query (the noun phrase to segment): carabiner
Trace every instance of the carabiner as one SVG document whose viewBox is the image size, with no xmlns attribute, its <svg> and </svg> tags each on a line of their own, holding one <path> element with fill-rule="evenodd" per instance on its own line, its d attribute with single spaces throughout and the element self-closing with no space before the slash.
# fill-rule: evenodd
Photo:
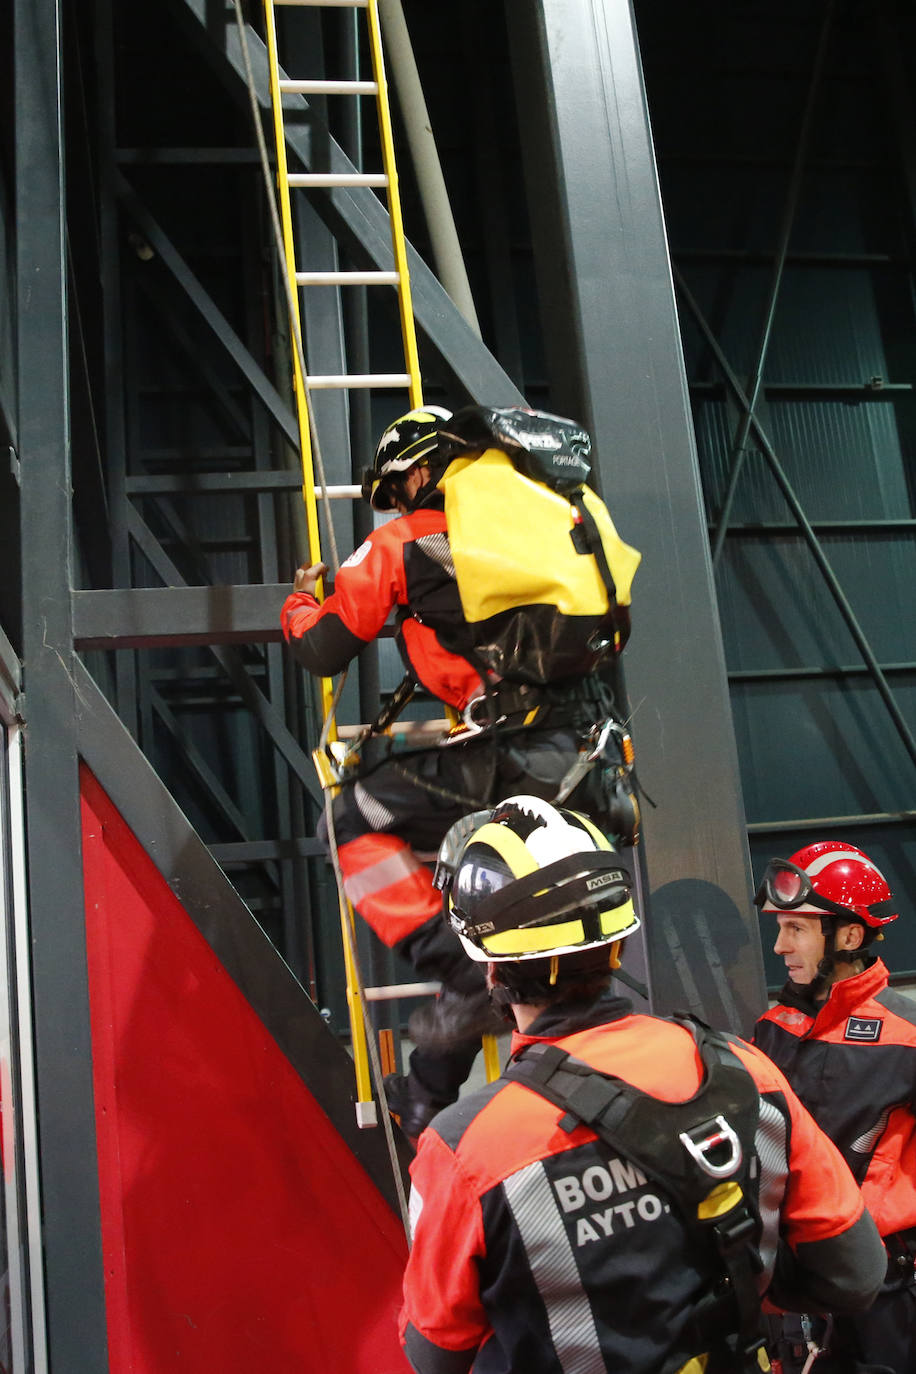
<svg viewBox="0 0 916 1374">
<path fill-rule="evenodd" d="M 711 1177 L 718 1178 L 732 1175 L 741 1164 L 743 1159 L 743 1154 L 739 1138 L 723 1116 L 717 1115 L 714 1119 L 714 1124 L 720 1129 L 712 1131 L 701 1140 L 694 1140 L 688 1132 L 681 1132 L 678 1138 L 698 1165 Z M 725 1163 L 713 1164 L 708 1157 L 710 1152 L 726 1143 L 730 1148 L 729 1157 Z M 708 1130 L 713 1121 L 693 1130 Z"/>
</svg>

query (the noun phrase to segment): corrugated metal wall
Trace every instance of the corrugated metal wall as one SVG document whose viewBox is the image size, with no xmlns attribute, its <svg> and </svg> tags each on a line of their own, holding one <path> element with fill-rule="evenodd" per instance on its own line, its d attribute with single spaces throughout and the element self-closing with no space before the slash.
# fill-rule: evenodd
<svg viewBox="0 0 916 1374">
<path fill-rule="evenodd" d="M 902 65 L 916 37 L 911 7 L 891 4 L 692 5 L 675 9 L 656 0 L 636 4 L 672 257 L 682 283 L 680 309 L 710 532 L 715 539 L 738 446 L 744 449 L 717 569 L 717 583 L 754 867 L 817 838 L 844 838 L 860 845 L 883 867 L 902 902 L 904 918 L 888 939 L 887 962 L 899 972 L 916 970 L 916 933 L 909 896 L 916 888 L 916 758 L 911 745 L 916 726 L 916 522 L 913 509 L 916 335 L 913 288 L 913 206 L 907 179 L 916 147 L 916 127 L 904 114 L 912 107 L 913 73 Z M 725 380 L 728 365 L 746 395 L 762 357 L 762 390 L 754 413 L 761 427 L 742 430 L 741 396 Z M 862 637 L 842 610 L 797 516 L 801 508 Z M 766 456 L 767 441 L 798 501 L 793 509 Z M 865 641 L 880 669 L 889 701 L 866 663 Z M 775 302 L 765 351 L 760 350 L 770 298 Z M 782 981 L 780 961 L 768 958 L 770 982 Z M 781 239 L 787 251 L 775 286 Z"/>
</svg>

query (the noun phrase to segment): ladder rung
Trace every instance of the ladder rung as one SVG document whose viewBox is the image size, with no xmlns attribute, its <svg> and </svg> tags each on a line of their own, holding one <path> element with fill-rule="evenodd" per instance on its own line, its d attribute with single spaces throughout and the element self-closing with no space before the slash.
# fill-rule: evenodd
<svg viewBox="0 0 916 1374">
<path fill-rule="evenodd" d="M 387 727 L 392 734 L 407 738 L 432 735 L 445 736 L 451 728 L 450 722 L 445 717 L 422 721 L 395 721 Z M 368 727 L 361 724 L 339 724 L 338 729 L 338 737 L 343 740 L 356 737 Z M 361 488 L 353 488 L 357 494 L 361 494 Z"/>
<path fill-rule="evenodd" d="M 359 7 L 366 8 L 369 0 L 273 0 L 274 4 L 281 4 L 317 7 Z"/>
<path fill-rule="evenodd" d="M 312 80 L 302 80 L 284 79 L 279 81 L 280 93 L 317 94 L 352 94 L 378 94 L 378 84 L 373 81 L 339 80 L 316 79 Z"/>
<path fill-rule="evenodd" d="M 316 173 L 296 173 L 288 175 L 288 184 L 292 187 L 366 187 L 387 186 L 388 180 L 384 173 L 333 173 L 320 172 Z"/>
<path fill-rule="evenodd" d="M 296 284 L 303 286 L 332 285 L 397 285 L 399 281 L 399 273 L 392 271 L 369 270 L 359 271 L 296 272 Z"/>
<path fill-rule="evenodd" d="M 327 487 L 327 491 L 328 499 L 332 500 L 337 499 L 355 499 L 361 497 L 362 493 L 362 487 L 353 485 L 335 485 Z M 321 487 L 315 487 L 314 492 L 317 500 L 323 499 L 323 493 Z"/>
<path fill-rule="evenodd" d="M 392 1000 L 403 997 L 434 995 L 440 990 L 441 984 L 437 982 L 418 982 L 398 985 L 385 985 L 365 988 L 365 996 L 367 1001 L 379 1001 Z"/>
<path fill-rule="evenodd" d="M 308 390 L 329 389 L 361 389 L 391 387 L 408 387 L 412 384 L 410 374 L 351 374 L 341 375 L 308 376 Z"/>
</svg>

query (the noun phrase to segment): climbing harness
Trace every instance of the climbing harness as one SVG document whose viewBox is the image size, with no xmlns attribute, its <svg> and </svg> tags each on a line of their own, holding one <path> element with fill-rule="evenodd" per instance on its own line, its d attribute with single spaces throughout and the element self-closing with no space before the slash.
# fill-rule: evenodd
<svg viewBox="0 0 916 1374">
<path fill-rule="evenodd" d="M 569 1134 L 583 1123 L 666 1190 L 677 1207 L 693 1244 L 711 1260 L 719 1278 L 693 1311 L 693 1329 L 698 1344 L 697 1369 L 708 1367 L 702 1357 L 720 1349 L 726 1360 L 725 1368 L 759 1372 L 767 1367 L 757 1282 L 762 1265 L 757 1248 L 761 1224 L 750 1192 L 756 1160 L 754 1144 L 760 1104 L 755 1081 L 732 1052 L 725 1037 L 692 1018 L 678 1015 L 671 1019 L 694 1035 L 704 1066 L 704 1080 L 695 1096 L 684 1102 L 661 1101 L 570 1056 L 558 1046 L 544 1043 L 525 1046 L 504 1069 L 502 1078 L 522 1083 L 564 1110 L 557 1126 Z M 720 1367 L 710 1359 L 709 1373 Z"/>
</svg>

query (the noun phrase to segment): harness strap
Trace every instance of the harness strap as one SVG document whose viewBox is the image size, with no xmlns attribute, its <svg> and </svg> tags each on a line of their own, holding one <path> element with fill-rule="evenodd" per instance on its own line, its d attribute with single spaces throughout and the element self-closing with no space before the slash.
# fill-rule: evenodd
<svg viewBox="0 0 916 1374">
<path fill-rule="evenodd" d="M 564 1110 L 558 1125 L 569 1134 L 583 1123 L 663 1187 L 678 1207 L 687 1230 L 699 1245 L 714 1247 L 723 1277 L 696 1307 L 692 1320 L 698 1348 L 724 1346 L 735 1365 L 759 1372 L 758 1353 L 763 1346 L 757 1278 L 762 1265 L 756 1247 L 760 1221 L 742 1185 L 747 1177 L 759 1112 L 757 1086 L 720 1035 L 686 1018 L 675 1018 L 693 1032 L 704 1064 L 704 1082 L 693 1098 L 680 1104 L 661 1101 L 576 1059 L 556 1045 L 538 1044 L 525 1047 L 505 1068 L 503 1078 L 520 1082 Z M 729 1201 L 727 1187 L 734 1187 L 734 1199 Z M 684 1151 L 674 1148 L 679 1140 Z"/>
<path fill-rule="evenodd" d="M 613 614 L 618 607 L 615 583 L 594 516 L 587 508 L 581 488 L 571 494 L 569 498 L 583 529 L 585 542 L 590 553 L 594 556 L 609 599 L 608 614 Z"/>
</svg>

